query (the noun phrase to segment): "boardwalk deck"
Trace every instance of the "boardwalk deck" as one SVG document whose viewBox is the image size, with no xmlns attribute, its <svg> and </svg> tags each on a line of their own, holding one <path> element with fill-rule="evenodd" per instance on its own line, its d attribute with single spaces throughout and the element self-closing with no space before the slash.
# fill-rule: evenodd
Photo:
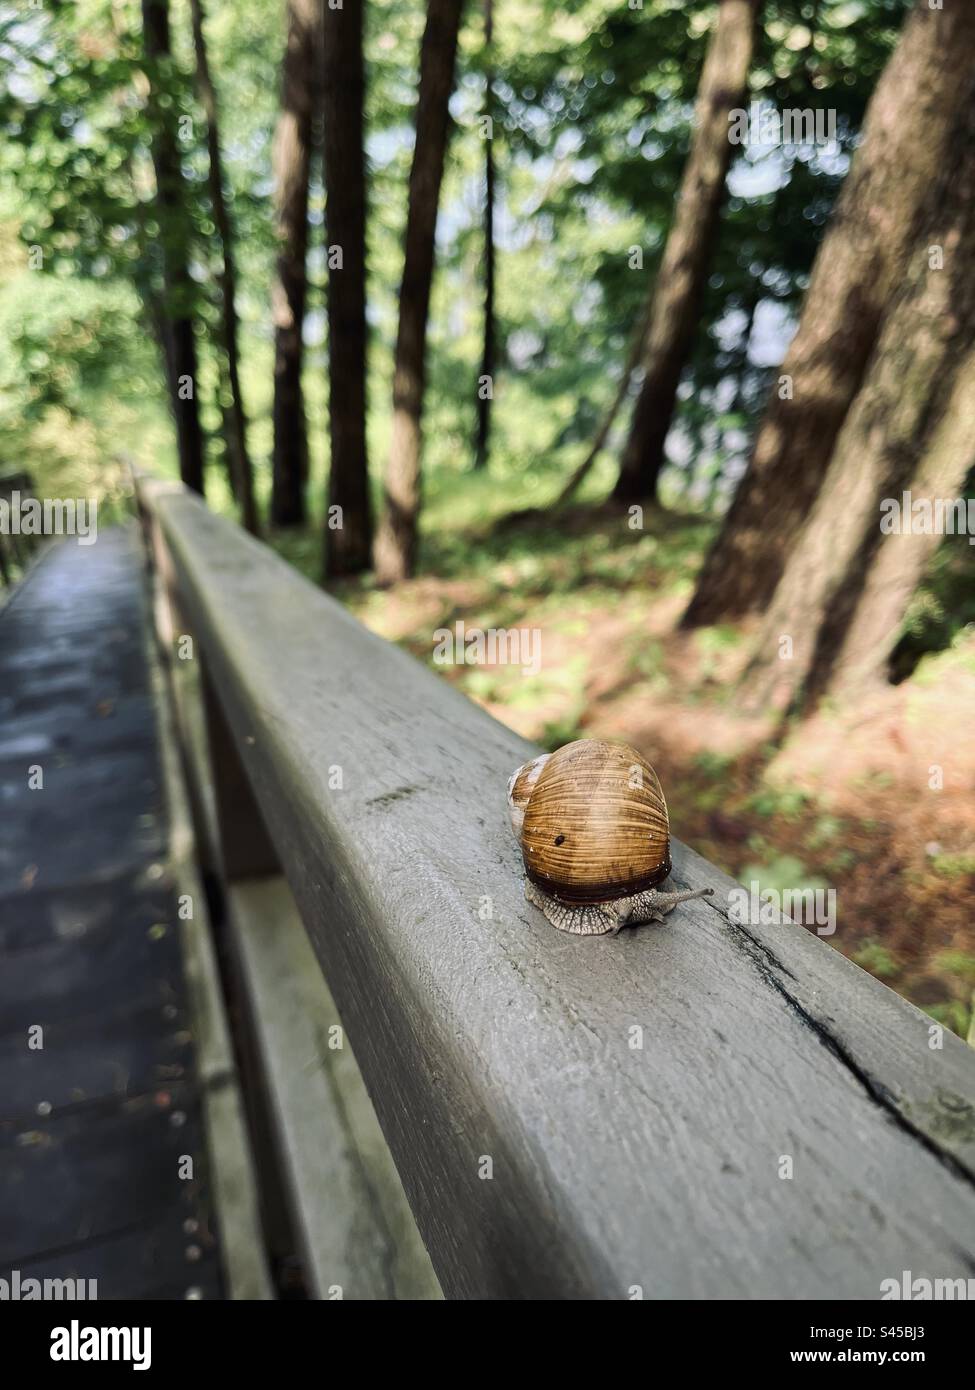
<svg viewBox="0 0 975 1390">
<path fill-rule="evenodd" d="M 0 1277 L 98 1279 L 98 1297 L 220 1297 L 224 1289 L 208 1180 L 200 1088 L 168 850 L 159 732 L 144 647 L 149 627 L 139 542 L 132 529 L 102 534 L 96 546 L 58 545 L 45 555 L 0 616 Z"/>
</svg>

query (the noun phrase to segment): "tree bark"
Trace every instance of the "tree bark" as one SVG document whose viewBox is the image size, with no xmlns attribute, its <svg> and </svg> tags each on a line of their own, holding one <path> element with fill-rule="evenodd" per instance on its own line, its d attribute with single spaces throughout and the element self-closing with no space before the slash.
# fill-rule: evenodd
<svg viewBox="0 0 975 1390">
<path fill-rule="evenodd" d="M 893 297 L 861 387 L 844 424 L 811 517 L 792 551 L 759 635 L 754 657 L 742 683 L 745 702 L 796 710 L 804 707 L 827 687 L 851 687 L 877 675 L 877 663 L 896 638 L 904 610 L 931 549 L 930 538 L 885 536 L 881 530 L 881 501 L 899 497 L 915 476 L 922 491 L 945 487 L 952 495 L 963 483 L 974 452 L 968 424 L 975 338 L 975 277 L 970 276 L 975 249 L 975 100 L 968 100 L 952 136 L 953 159 L 933 184 L 922 228 L 909 255 L 902 286 Z M 909 567 L 891 590 L 883 589 L 899 559 L 910 556 Z M 931 268 L 931 250 L 943 247 L 944 268 Z M 791 659 L 782 659 L 782 641 L 792 641 Z M 889 625 L 885 634 L 877 630 L 881 619 Z"/>
<path fill-rule="evenodd" d="M 329 413 L 331 449 L 325 553 L 325 577 L 353 574 L 369 569 L 372 544 L 372 520 L 368 470 L 366 425 L 367 355 L 366 291 L 366 172 L 363 136 L 364 73 L 363 50 L 363 0 L 345 0 L 344 8 L 334 9 L 324 0 L 324 160 L 328 249 Z"/>
<path fill-rule="evenodd" d="M 493 138 L 494 104 L 493 93 L 494 76 L 493 65 L 493 0 L 484 0 L 484 40 L 488 61 L 485 77 L 485 115 L 489 121 L 485 142 L 484 264 L 484 311 L 482 355 L 477 394 L 477 428 L 474 467 L 483 469 L 488 466 L 491 417 L 493 398 L 495 363 L 495 249 L 494 239 L 495 173 Z"/>
<path fill-rule="evenodd" d="M 277 277 L 272 290 L 272 312 L 275 329 L 271 522 L 278 527 L 302 526 L 306 520 L 305 487 L 308 471 L 307 429 L 302 385 L 303 333 L 307 291 L 308 197 L 322 17 L 321 0 L 287 0 L 287 38 L 283 62 L 281 110 L 276 126 L 272 156 L 277 245 Z"/>
<path fill-rule="evenodd" d="M 412 575 L 415 566 L 417 539 L 427 322 L 434 262 L 437 213 L 450 124 L 448 104 L 453 85 L 459 26 L 463 0 L 429 0 L 421 53 L 414 156 L 410 176 L 404 264 L 394 370 L 392 439 L 385 482 L 384 511 L 374 550 L 378 583 L 388 585 Z"/>
<path fill-rule="evenodd" d="M 937 533 L 906 534 L 893 532 L 883 538 L 841 646 L 827 688 L 830 694 L 849 700 L 887 681 L 888 661 L 900 637 L 908 606 L 943 536 Z M 947 500 L 961 497 L 968 474 L 975 463 L 975 352 L 969 352 L 957 369 L 951 397 L 909 486 L 912 499 Z"/>
<path fill-rule="evenodd" d="M 198 411 L 197 390 L 197 357 L 194 324 L 195 290 L 188 269 L 190 235 L 185 184 L 181 169 L 172 108 L 164 108 L 160 101 L 158 64 L 171 56 L 168 0 L 142 0 L 143 40 L 149 87 L 148 108 L 153 130 L 152 157 L 156 181 L 164 289 L 161 307 L 166 359 L 169 365 L 170 398 L 176 427 L 180 475 L 185 485 L 202 494 L 204 490 L 204 439 Z"/>
<path fill-rule="evenodd" d="M 214 405 L 221 417 L 221 437 L 224 442 L 224 460 L 229 491 L 235 504 L 239 504 L 238 491 L 238 468 L 229 444 L 234 426 L 232 418 L 231 391 L 226 353 L 218 350 L 217 357 L 217 379 L 214 395 Z"/>
<path fill-rule="evenodd" d="M 815 262 L 798 329 L 781 367 L 780 385 L 775 386 L 756 439 L 749 467 L 701 573 L 695 594 L 682 621 L 685 628 L 733 618 L 764 607 L 770 600 L 825 475 L 836 442 L 877 340 L 884 307 L 899 279 L 918 227 L 926 192 L 951 153 L 949 143 L 953 113 L 971 96 L 975 54 L 975 5 L 950 5 L 943 10 L 929 10 L 927 0 L 917 0 L 897 47 L 880 78 L 867 111 L 864 133 Z"/>
<path fill-rule="evenodd" d="M 221 333 L 230 393 L 230 406 L 226 418 L 228 429 L 226 440 L 235 497 L 240 508 L 242 525 L 253 535 L 259 530 L 254 494 L 252 468 L 247 446 L 247 428 L 239 374 L 239 328 L 236 307 L 236 272 L 234 252 L 234 235 L 226 199 L 219 130 L 219 119 L 216 91 L 211 77 L 204 31 L 203 0 L 190 0 L 197 83 L 205 114 L 208 158 L 208 185 L 217 233 L 220 242 L 222 266 L 219 278 Z"/>
<path fill-rule="evenodd" d="M 695 131 L 653 293 L 643 357 L 644 379 L 635 405 L 613 498 L 624 504 L 656 497 L 657 478 L 665 461 L 664 447 L 674 411 L 679 383 L 698 324 L 733 147 L 729 138 L 729 112 L 744 105 L 760 0 L 719 0 L 717 19 L 705 59 L 695 108 Z"/>
</svg>

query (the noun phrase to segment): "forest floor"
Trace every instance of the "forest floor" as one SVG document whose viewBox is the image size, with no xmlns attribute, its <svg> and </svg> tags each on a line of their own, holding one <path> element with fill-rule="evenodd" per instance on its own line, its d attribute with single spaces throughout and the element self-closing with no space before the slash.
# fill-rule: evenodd
<svg viewBox="0 0 975 1390">
<path fill-rule="evenodd" d="M 434 527 L 425 538 L 424 573 L 390 593 L 352 584 L 339 594 L 364 623 L 431 664 L 439 628 L 531 628 L 541 636 L 539 670 L 526 674 L 520 665 L 437 665 L 433 668 L 509 726 L 550 748 L 580 736 L 626 738 L 650 759 L 665 786 L 674 833 L 746 885 L 757 881 L 763 890 L 836 889 L 836 931 L 830 943 L 963 1036 L 969 1028 L 975 976 L 975 803 L 975 747 L 970 720 L 975 701 L 975 633 L 969 628 L 951 650 L 924 657 L 910 678 L 852 706 L 823 709 L 809 720 L 784 726 L 743 712 L 736 705 L 734 680 L 748 648 L 748 626 L 724 626 L 688 633 L 675 630 L 711 533 L 711 523 L 695 515 L 647 513 L 644 530 L 632 531 L 619 509 L 580 505 L 553 527 L 550 515 L 516 515 L 464 527 Z"/>
</svg>

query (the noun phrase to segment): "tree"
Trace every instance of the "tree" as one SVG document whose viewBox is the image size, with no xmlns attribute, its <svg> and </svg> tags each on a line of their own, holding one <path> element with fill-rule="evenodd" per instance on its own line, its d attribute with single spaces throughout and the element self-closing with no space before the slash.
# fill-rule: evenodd
<svg viewBox="0 0 975 1390">
<path fill-rule="evenodd" d="M 920 495 L 951 497 L 961 488 L 975 456 L 970 426 L 975 362 L 975 279 L 970 272 L 975 249 L 975 76 L 950 135 L 955 158 L 935 179 L 900 287 L 893 296 L 860 389 L 844 423 L 812 514 L 789 558 L 758 637 L 754 656 L 744 680 L 744 696 L 756 705 L 771 701 L 781 709 L 802 707 L 827 687 L 850 689 L 879 678 L 882 662 L 897 638 L 908 601 L 934 544 L 932 537 L 886 534 L 881 524 L 885 499 L 898 500 L 914 478 Z"/>
<path fill-rule="evenodd" d="M 477 426 L 475 450 L 475 467 L 486 467 L 488 463 L 491 413 L 495 366 L 495 246 L 494 242 L 495 174 L 493 138 L 494 133 L 493 0 L 484 0 L 484 44 L 487 61 L 485 76 L 485 106 L 484 117 L 486 126 L 484 144 L 485 174 L 484 229 L 484 313 L 482 355 L 477 394 Z"/>
<path fill-rule="evenodd" d="M 760 0 L 719 0 L 717 16 L 701 77 L 695 110 L 695 131 L 656 282 L 643 347 L 644 378 L 634 409 L 613 497 L 625 504 L 654 497 L 681 376 L 698 324 L 733 147 L 730 138 L 729 113 L 744 104 Z"/>
<path fill-rule="evenodd" d="M 204 446 L 197 401 L 197 358 L 194 322 L 195 291 L 189 272 L 190 222 L 171 107 L 162 103 L 161 74 L 171 54 L 168 0 L 142 0 L 143 40 L 149 90 L 147 105 L 152 132 L 152 159 L 155 173 L 163 266 L 164 297 L 161 309 L 161 322 L 171 404 L 176 424 L 181 479 L 187 486 L 201 493 L 204 489 Z"/>
<path fill-rule="evenodd" d="M 300 526 L 305 522 L 305 488 L 308 454 L 306 419 L 302 385 L 303 333 L 307 288 L 308 206 L 314 110 L 317 98 L 318 41 L 321 30 L 321 0 L 287 0 L 287 41 L 282 66 L 281 107 L 275 131 L 272 157 L 277 248 L 277 276 L 271 296 L 275 338 L 271 520 L 276 527 Z"/>
<path fill-rule="evenodd" d="M 197 83 L 206 118 L 206 134 L 208 158 L 208 184 L 212 209 L 221 251 L 221 268 L 219 274 L 221 343 L 225 356 L 230 399 L 226 413 L 227 439 L 233 490 L 239 506 L 244 527 L 254 535 L 259 529 L 254 494 L 252 469 L 247 444 L 247 425 L 241 390 L 239 367 L 239 335 L 236 305 L 236 274 L 233 230 L 227 205 L 221 151 L 217 97 L 210 70 L 204 30 L 203 0 L 190 0 Z"/>
<path fill-rule="evenodd" d="M 814 265 L 801 318 L 755 441 L 749 467 L 701 574 L 682 624 L 692 627 L 742 615 L 769 602 L 819 489 L 878 336 L 885 304 L 902 274 L 930 182 L 952 155 L 949 145 L 953 114 L 967 97 L 975 67 L 975 7 L 956 5 L 933 11 L 925 0 L 917 0 L 897 47 L 882 74 L 868 108 L 862 145 L 856 154 Z"/>
<path fill-rule="evenodd" d="M 326 528 L 325 573 L 329 577 L 360 572 L 369 567 L 372 544 L 372 524 L 367 457 L 366 412 L 367 325 L 366 320 L 366 173 L 363 134 L 364 73 L 362 0 L 353 0 L 334 10 L 326 0 L 324 14 L 324 159 L 328 248 L 329 404 L 331 455 L 328 495 L 329 517 Z"/>
<path fill-rule="evenodd" d="M 378 583 L 389 585 L 409 576 L 414 571 L 417 542 L 427 322 L 435 253 L 435 233 L 441 183 L 450 128 L 449 101 L 453 85 L 459 27 L 463 0 L 429 0 L 420 58 L 419 94 L 416 111 L 414 155 L 410 174 L 404 262 L 394 366 L 392 438 L 385 481 L 384 510 L 374 549 Z"/>
<path fill-rule="evenodd" d="M 887 664 L 900 636 L 908 606 L 942 537 L 933 526 L 928 532 L 916 526 L 910 530 L 892 530 L 882 540 L 827 682 L 828 693 L 850 699 L 886 682 Z M 951 394 L 908 489 L 913 502 L 932 506 L 956 498 L 962 492 L 966 476 L 975 462 L 975 354 L 970 350 L 956 370 Z"/>
</svg>

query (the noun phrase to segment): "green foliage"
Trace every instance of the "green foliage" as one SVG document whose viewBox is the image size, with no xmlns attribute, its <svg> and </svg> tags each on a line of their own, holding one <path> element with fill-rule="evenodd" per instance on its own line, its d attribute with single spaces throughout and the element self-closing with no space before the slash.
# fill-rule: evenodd
<svg viewBox="0 0 975 1390">
<path fill-rule="evenodd" d="M 498 242 L 499 362 L 493 416 L 494 492 L 535 506 L 549 499 L 584 452 L 614 390 L 634 322 L 652 284 L 688 146 L 691 113 L 714 6 L 647 0 L 636 10 L 612 0 L 495 0 L 494 152 L 499 185 Z M 149 68 L 144 58 L 136 0 L 77 0 L 0 20 L 0 51 L 13 74 L 0 99 L 0 187 L 7 189 L 26 244 L 42 248 L 44 270 L 99 283 L 118 278 L 137 291 L 130 313 L 146 337 L 162 292 L 160 248 L 169 237 L 188 236 L 197 308 L 202 324 L 200 383 L 204 422 L 219 435 L 222 389 L 216 358 L 213 218 L 207 195 L 204 123 L 193 86 L 189 20 L 183 0 L 171 2 L 173 57 Z M 708 296 L 680 406 L 681 470 L 666 485 L 668 497 L 687 487 L 706 503 L 715 499 L 762 402 L 769 370 L 746 352 L 753 313 L 759 304 L 790 312 L 800 293 L 872 87 L 894 40 L 903 0 L 863 0 L 863 4 L 767 0 L 753 75 L 753 96 L 782 105 L 833 105 L 838 111 L 840 152 L 827 158 L 801 151 L 738 160 Z M 270 427 L 270 285 L 274 258 L 270 163 L 283 43 L 283 6 L 260 0 L 209 0 L 206 32 L 222 116 L 224 156 L 238 241 L 244 385 L 261 493 L 266 493 Z M 453 136 L 442 204 L 430 337 L 425 470 L 462 476 L 471 463 L 481 320 L 484 72 L 481 13 L 473 7 L 462 33 Z M 422 4 L 378 0 L 367 7 L 367 118 L 370 184 L 371 447 L 377 474 L 388 445 L 391 356 L 395 330 Z M 317 167 L 312 185 L 307 387 L 314 494 L 320 495 L 326 456 L 324 429 L 322 192 Z M 190 221 L 169 226 L 155 195 L 149 145 L 162 122 L 178 141 Z M 118 355 L 107 302 L 96 332 L 107 334 L 107 351 L 91 355 L 83 388 Z M 451 544 L 435 519 L 425 528 L 431 560 Z M 494 511 L 489 488 L 474 488 L 460 508 Z M 158 413 L 162 391 L 139 383 L 131 390 Z M 596 468 L 583 496 L 598 496 L 612 476 Z M 631 247 L 643 252 L 643 268 L 630 269 Z M 149 77 L 162 95 L 149 103 Z"/>
<path fill-rule="evenodd" d="M 968 1038 L 972 1017 L 972 1006 L 960 1000 L 951 1000 L 944 1002 L 923 1006 L 925 1012 L 943 1026 L 964 1038 Z"/>
<path fill-rule="evenodd" d="M 47 409 L 60 407 L 76 418 L 85 415 L 92 393 L 131 386 L 138 392 L 152 392 L 158 367 L 153 355 L 137 351 L 139 336 L 133 329 L 139 307 L 127 286 L 117 280 L 106 284 L 26 272 L 6 284 L 0 294 L 0 392 L 6 402 L 17 396 L 25 420 L 37 420 Z"/>
<path fill-rule="evenodd" d="M 811 800 L 808 793 L 798 788 L 765 787 L 750 798 L 748 805 L 750 810 L 764 817 L 780 817 L 787 820 L 799 820 Z"/>
<path fill-rule="evenodd" d="M 932 859 L 931 864 L 934 871 L 944 878 L 962 878 L 975 875 L 975 855 L 968 853 L 940 853 Z"/>
<path fill-rule="evenodd" d="M 809 848 L 813 850 L 819 850 L 829 845 L 843 833 L 843 822 L 834 816 L 828 815 L 821 815 L 816 820 L 806 841 Z"/>
<path fill-rule="evenodd" d="M 900 968 L 888 949 L 878 942 L 868 941 L 853 955 L 852 959 L 863 968 L 880 979 L 887 980 L 895 978 L 900 973 Z"/>
<path fill-rule="evenodd" d="M 738 874 L 739 881 L 747 885 L 757 881 L 760 893 L 772 892 L 783 895 L 788 892 L 799 893 L 827 888 L 825 881 L 809 874 L 804 864 L 792 854 L 780 854 L 763 863 L 748 863 Z"/>
<path fill-rule="evenodd" d="M 539 741 L 546 751 L 554 751 L 565 744 L 586 736 L 586 732 L 580 721 L 582 716 L 582 710 L 577 710 L 574 714 L 570 714 L 558 720 L 546 722 Z"/>
<path fill-rule="evenodd" d="M 138 298 L 130 286 L 117 279 L 97 280 L 28 269 L 13 219 L 0 221 L 0 472 L 26 468 L 46 496 L 95 498 L 110 511 L 122 504 L 129 460 L 148 466 L 172 449 L 169 430 L 162 403 L 158 358 L 140 327 Z"/>
<path fill-rule="evenodd" d="M 956 977 L 961 983 L 971 988 L 975 988 L 975 956 L 960 950 L 951 949 L 937 953 L 932 960 L 932 967 L 937 970 Z"/>
<path fill-rule="evenodd" d="M 706 777 L 717 779 L 725 776 L 734 763 L 734 759 L 729 755 L 716 752 L 712 750 L 703 750 L 695 755 L 694 764 Z"/>
<path fill-rule="evenodd" d="M 694 639 L 702 654 L 714 654 L 740 645 L 742 638 L 741 630 L 729 624 L 708 627 L 696 630 L 694 634 Z"/>
<path fill-rule="evenodd" d="M 899 681 L 916 672 L 919 682 L 931 684 L 944 676 L 947 662 L 926 660 L 930 655 L 959 645 L 975 624 L 975 549 L 962 538 L 948 536 L 939 545 L 922 583 L 912 597 L 905 619 L 902 635 L 891 656 L 889 666 L 892 680 Z M 975 498 L 975 467 L 968 476 L 962 495 L 971 503 Z M 972 663 L 970 656 L 962 659 Z"/>
<path fill-rule="evenodd" d="M 613 393 L 630 333 L 654 279 L 687 149 L 692 107 L 713 9 L 649 0 L 638 10 L 611 3 L 585 3 L 570 8 L 530 5 L 519 21 L 500 19 L 503 80 L 498 85 L 505 112 L 501 156 L 509 202 L 525 228 L 516 251 L 502 258 L 502 302 L 507 354 L 502 390 L 512 395 L 520 377 L 530 378 L 532 401 L 549 407 L 548 450 L 565 457 L 565 469 L 580 459 Z M 686 441 L 685 483 L 713 498 L 727 463 L 743 454 L 746 428 L 763 402 L 769 374 L 747 358 L 745 340 L 758 302 L 792 308 L 802 289 L 873 83 L 892 46 L 904 4 L 871 5 L 869 25 L 850 25 L 850 6 L 773 3 L 765 5 L 752 96 L 784 106 L 822 106 L 825 90 L 838 114 L 840 154 L 825 158 L 799 151 L 739 160 L 742 169 L 767 161 L 760 175 L 773 192 L 734 193 L 728 204 L 695 352 L 683 389 L 678 423 Z M 643 252 L 643 269 L 630 269 L 630 248 Z M 496 414 L 506 421 L 507 405 L 500 403 Z M 816 14 L 816 33 L 803 22 Z M 526 414 L 517 396 L 519 425 Z"/>
</svg>

